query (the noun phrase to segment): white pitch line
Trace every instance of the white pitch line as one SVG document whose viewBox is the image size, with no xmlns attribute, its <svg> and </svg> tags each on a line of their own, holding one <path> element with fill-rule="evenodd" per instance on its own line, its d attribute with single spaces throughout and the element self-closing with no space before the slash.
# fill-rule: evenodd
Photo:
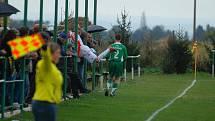
<svg viewBox="0 0 215 121">
<path fill-rule="evenodd" d="M 152 119 L 162 111 L 167 108 L 172 104 L 178 99 L 182 97 L 195 85 L 196 81 L 197 80 L 193 80 L 192 84 L 188 87 L 179 95 L 172 100 L 164 106 L 154 112 L 146 121 L 152 121 Z"/>
</svg>

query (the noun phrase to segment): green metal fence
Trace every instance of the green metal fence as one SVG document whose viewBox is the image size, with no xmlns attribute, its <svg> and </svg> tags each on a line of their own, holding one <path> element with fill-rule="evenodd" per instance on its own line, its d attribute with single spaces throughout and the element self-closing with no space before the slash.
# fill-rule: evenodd
<svg viewBox="0 0 215 121">
<path fill-rule="evenodd" d="M 1 57 L 0 58 L 0 62 L 2 62 L 3 63 L 2 68 L 4 71 L 0 72 L 3 73 L 3 78 L 4 79 L 0 80 L 1 90 L 1 118 L 4 118 L 5 115 L 4 114 L 6 110 L 6 109 L 10 109 L 12 113 L 13 112 L 15 107 L 14 106 L 14 101 L 15 85 L 19 85 L 20 92 L 18 93 L 20 94 L 19 103 L 20 110 L 23 111 L 24 99 L 24 88 L 25 72 L 25 59 L 20 60 L 21 63 L 20 64 L 22 65 L 20 69 L 20 80 L 7 80 L 7 76 L 6 78 L 8 66 L 7 64 L 9 63 L 7 58 Z M 6 100 L 6 97 L 10 97 L 9 100 Z M 8 105 L 6 107 L 6 103 L 10 105 Z M 6 102 L 7 101 L 9 102 Z"/>
<path fill-rule="evenodd" d="M 77 49 L 78 31 L 78 24 L 79 6 L 79 0 L 75 0 L 75 36 L 76 40 L 75 45 L 76 51 Z M 57 40 L 58 21 L 58 0 L 55 0 L 55 8 L 54 25 L 54 36 L 53 41 L 56 42 Z M 44 0 L 40 0 L 39 18 L 39 30 L 42 31 L 43 31 L 43 22 L 44 4 Z M 68 33 L 68 23 L 69 5 L 69 0 L 65 0 L 65 32 Z M 28 15 L 28 0 L 23 0 L 24 2 L 24 11 L 23 26 L 27 27 Z M 87 30 L 88 22 L 88 0 L 85 0 L 85 22 L 84 26 L 85 30 Z M 94 19 L 93 21 L 95 25 L 97 22 L 97 0 L 94 0 Z M 86 87 L 86 81 L 87 63 L 85 59 L 84 66 L 84 84 Z M 8 20 L 6 16 L 4 19 L 4 31 L 6 31 L 8 24 Z M 74 66 L 76 72 L 77 70 L 77 57 L 74 58 L 75 63 Z M 93 71 L 93 80 L 95 80 L 95 74 Z M 5 0 L 6 4 L 7 3 L 11 1 Z M 94 65 L 93 67 L 95 67 Z"/>
<path fill-rule="evenodd" d="M 212 50 L 212 78 L 214 78 L 215 68 L 215 50 Z"/>
</svg>

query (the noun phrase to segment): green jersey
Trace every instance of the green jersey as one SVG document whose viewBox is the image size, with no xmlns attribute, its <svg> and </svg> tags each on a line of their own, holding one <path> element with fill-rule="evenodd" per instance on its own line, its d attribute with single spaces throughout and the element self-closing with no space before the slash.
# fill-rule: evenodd
<svg viewBox="0 0 215 121">
<path fill-rule="evenodd" d="M 116 51 L 114 52 L 109 54 L 109 61 L 113 61 L 122 62 L 127 59 L 128 54 L 127 56 L 127 50 L 125 46 L 119 42 L 115 42 L 115 43 L 110 46 L 116 49 Z"/>
</svg>

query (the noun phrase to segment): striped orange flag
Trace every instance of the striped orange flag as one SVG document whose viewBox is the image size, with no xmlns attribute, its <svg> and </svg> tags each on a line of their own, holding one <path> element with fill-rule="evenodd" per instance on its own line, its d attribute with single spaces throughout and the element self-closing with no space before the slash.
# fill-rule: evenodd
<svg viewBox="0 0 215 121">
<path fill-rule="evenodd" d="M 44 42 L 44 41 L 41 36 L 40 34 L 35 34 L 33 35 L 20 38 L 17 38 L 8 42 L 8 46 L 9 45 L 11 49 L 12 55 L 15 60 L 26 55 L 30 52 L 36 51 L 37 50 L 43 46 Z"/>
</svg>

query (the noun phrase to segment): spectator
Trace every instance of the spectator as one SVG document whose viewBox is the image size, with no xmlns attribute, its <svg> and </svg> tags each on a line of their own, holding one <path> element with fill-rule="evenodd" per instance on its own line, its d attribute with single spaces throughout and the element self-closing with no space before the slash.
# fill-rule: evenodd
<svg viewBox="0 0 215 121">
<path fill-rule="evenodd" d="M 6 80 L 9 81 L 14 80 L 16 76 L 15 70 L 13 62 L 14 62 L 12 58 L 11 59 L 12 54 L 11 53 L 11 49 L 7 43 L 8 42 L 16 38 L 17 36 L 17 32 L 14 30 L 8 30 L 3 37 L 2 41 L 2 45 L 0 46 L 0 50 L 4 51 L 3 52 L 3 55 L 6 59 Z M 6 105 L 12 105 L 10 101 L 11 100 L 14 100 L 10 98 L 12 98 L 11 87 L 13 86 L 9 83 L 7 84 L 6 85 Z M 2 65 L 1 66 L 2 68 Z"/>
<path fill-rule="evenodd" d="M 87 93 L 91 92 L 85 88 L 84 87 L 82 83 L 81 84 L 81 80 L 78 73 L 75 73 L 74 66 L 73 68 L 74 64 L 74 56 L 72 56 L 72 58 L 68 58 L 67 65 L 67 70 L 68 68 L 67 72 L 69 79 L 69 89 L 71 88 L 72 90 L 73 98 L 77 98 L 81 97 L 79 95 L 79 91 L 82 92 Z M 68 50 L 67 52 L 70 57 L 72 54 L 72 49 L 73 51 L 72 47 L 73 47 L 70 43 L 68 46 Z"/>
<path fill-rule="evenodd" d="M 26 99 L 26 102 L 30 104 L 32 100 L 33 94 L 34 96 L 35 88 L 35 82 L 36 66 L 37 62 L 41 59 L 40 50 L 39 51 L 30 53 L 31 60 L 29 66 L 29 74 L 30 72 L 29 79 L 29 85 L 30 83 L 29 91 L 28 95 Z M 50 42 L 51 40 L 51 39 L 50 35 L 46 32 L 42 32 L 41 35 L 46 42 Z"/>
<path fill-rule="evenodd" d="M 26 73 L 23 75 L 25 75 L 24 80 L 24 99 L 25 99 L 28 93 L 29 89 L 29 77 L 27 65 L 30 63 L 26 60 L 24 64 L 23 62 L 23 58 L 24 59 L 26 58 L 25 57 L 21 58 L 15 61 L 15 67 L 17 75 L 16 76 L 16 80 L 21 80 L 22 72 Z M 21 103 L 20 100 L 21 102 L 21 95 L 20 97 L 21 89 L 21 83 L 15 83 L 14 99 L 14 102 Z M 28 35 L 29 31 L 30 30 L 26 27 L 21 27 L 23 28 L 20 28 L 18 32 L 20 37 L 23 37 Z M 23 68 L 21 67 L 25 66 L 25 70 L 24 71 L 22 70 Z"/>
<path fill-rule="evenodd" d="M 65 45 L 67 41 L 68 38 L 66 33 L 62 32 L 58 35 L 57 43 L 60 45 L 61 49 L 61 54 L 62 56 L 66 56 L 66 52 Z"/>
<path fill-rule="evenodd" d="M 2 46 L 0 47 L 1 49 L 0 50 L 5 50 L 6 54 L 3 56 L 7 57 L 11 57 L 12 56 L 11 51 L 11 50 L 10 46 L 6 43 L 16 38 L 17 36 L 17 32 L 14 30 L 8 30 L 4 36 L 3 37 L 2 42 Z"/>
<path fill-rule="evenodd" d="M 35 24 L 33 27 L 33 32 L 36 33 L 40 32 L 39 26 L 41 26 L 39 24 Z M 46 32 L 47 31 L 47 27 L 44 23 L 42 26 L 42 31 Z"/>
<path fill-rule="evenodd" d="M 19 36 L 22 37 L 29 35 L 29 28 L 25 27 L 21 27 L 19 30 Z"/>
<path fill-rule="evenodd" d="M 54 43 L 49 43 L 51 44 L 47 44 L 47 46 L 43 46 L 41 51 L 43 58 L 38 62 L 36 70 L 36 90 L 33 98 L 32 105 L 32 113 L 33 111 L 35 121 L 56 121 L 56 104 L 60 103 L 61 102 L 62 90 L 62 85 L 63 79 L 62 75 L 55 65 L 56 64 L 58 63 L 60 56 L 60 46 Z"/>
</svg>

